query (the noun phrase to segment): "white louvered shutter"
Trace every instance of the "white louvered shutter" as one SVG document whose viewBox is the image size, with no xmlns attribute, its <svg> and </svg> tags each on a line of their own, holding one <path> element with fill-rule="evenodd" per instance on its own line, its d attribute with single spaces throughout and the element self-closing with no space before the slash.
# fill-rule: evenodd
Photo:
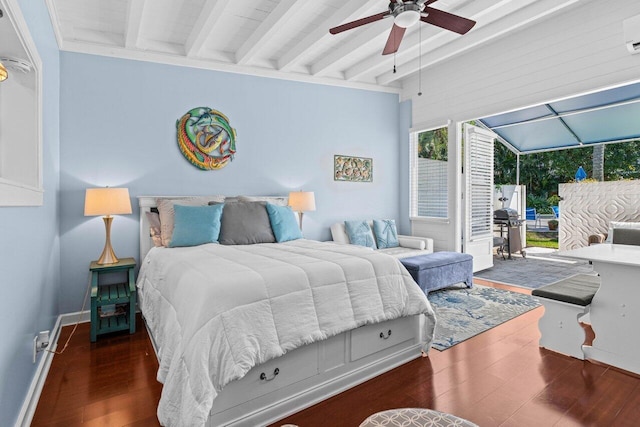
<svg viewBox="0 0 640 427">
<path fill-rule="evenodd" d="M 464 128 L 464 193 L 463 197 L 464 205 L 463 252 L 473 255 L 473 268 L 474 272 L 493 267 L 493 198 L 494 194 L 493 185 L 493 170 L 494 164 L 493 151 L 495 135 L 491 132 L 465 123 Z"/>
<path fill-rule="evenodd" d="M 494 135 L 486 130 L 473 126 L 465 125 L 465 155 L 466 213 L 466 218 L 468 238 L 472 241 L 479 238 L 492 237 L 493 228 L 494 160 L 493 154 L 494 146 Z"/>
</svg>

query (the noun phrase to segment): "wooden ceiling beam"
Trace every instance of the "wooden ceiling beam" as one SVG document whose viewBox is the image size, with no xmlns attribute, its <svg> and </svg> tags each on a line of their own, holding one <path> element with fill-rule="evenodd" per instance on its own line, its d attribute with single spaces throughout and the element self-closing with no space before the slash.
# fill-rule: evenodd
<svg viewBox="0 0 640 427">
<path fill-rule="evenodd" d="M 304 1 L 294 0 L 281 0 L 276 7 L 266 18 L 236 52 L 236 64 L 246 64 L 257 55 L 272 36 L 279 31 L 286 31 L 286 22 L 296 13 L 304 8 Z"/>
<path fill-rule="evenodd" d="M 193 26 L 192 30 L 187 39 L 184 46 L 186 56 L 191 58 L 199 56 L 203 46 L 210 34 L 212 28 L 214 28 L 221 18 L 226 8 L 234 2 L 223 0 L 212 1 L 210 0 L 205 2 L 203 9 Z"/>
<path fill-rule="evenodd" d="M 329 29 L 349 21 L 360 18 L 365 15 L 371 9 L 371 5 L 367 2 L 345 1 L 343 5 L 328 18 L 316 27 L 296 44 L 293 48 L 289 49 L 284 55 L 277 60 L 277 68 L 282 71 L 287 71 L 306 53 L 316 45 L 320 43 L 323 39 L 335 37 L 329 33 Z"/>
<path fill-rule="evenodd" d="M 126 48 L 137 48 L 140 38 L 140 32 L 144 16 L 144 8 L 147 1 L 145 0 L 130 0 L 128 9 L 127 9 L 125 33 L 124 40 L 124 44 Z"/>
<path fill-rule="evenodd" d="M 349 57 L 355 52 L 370 44 L 377 47 L 378 54 L 381 54 L 384 44 L 393 23 L 392 19 L 388 18 L 377 22 L 369 24 L 353 33 L 329 53 L 318 59 L 318 61 L 311 65 L 311 75 L 322 75 L 332 70 L 338 69 L 343 62 L 349 60 Z"/>
</svg>

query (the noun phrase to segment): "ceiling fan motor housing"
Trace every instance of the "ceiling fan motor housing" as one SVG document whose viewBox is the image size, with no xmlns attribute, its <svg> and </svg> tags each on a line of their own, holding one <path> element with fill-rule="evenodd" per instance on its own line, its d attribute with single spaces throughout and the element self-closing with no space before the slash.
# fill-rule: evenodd
<svg viewBox="0 0 640 427">
<path fill-rule="evenodd" d="M 403 28 L 407 28 L 413 25 L 419 21 L 421 16 L 421 11 L 422 7 L 415 3 L 403 3 L 405 4 L 392 3 L 394 6 L 392 12 L 394 16 L 394 24 L 398 26 Z"/>
</svg>

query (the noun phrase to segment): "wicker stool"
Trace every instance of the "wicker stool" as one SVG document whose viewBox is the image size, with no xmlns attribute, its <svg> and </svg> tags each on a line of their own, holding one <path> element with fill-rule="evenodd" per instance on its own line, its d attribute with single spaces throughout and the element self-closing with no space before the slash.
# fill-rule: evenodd
<svg viewBox="0 0 640 427">
<path fill-rule="evenodd" d="M 383 426 L 394 427 L 478 427 L 477 425 L 467 420 L 445 413 L 429 409 L 421 408 L 399 408 L 376 413 L 370 416 L 361 423 L 359 427 L 381 427 Z"/>
</svg>

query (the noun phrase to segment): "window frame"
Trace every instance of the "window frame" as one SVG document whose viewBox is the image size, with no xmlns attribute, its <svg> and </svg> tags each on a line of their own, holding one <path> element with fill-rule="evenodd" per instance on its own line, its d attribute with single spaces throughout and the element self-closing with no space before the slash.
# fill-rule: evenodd
<svg viewBox="0 0 640 427">
<path fill-rule="evenodd" d="M 35 121 L 35 138 L 27 138 L 19 143 L 28 144 L 34 154 L 27 161 L 35 178 L 32 182 L 7 178 L 0 175 L 0 206 L 42 206 L 44 197 L 43 178 L 43 132 L 43 128 L 42 62 L 38 52 L 20 8 L 16 0 L 0 0 L 0 7 L 4 13 L 3 19 L 8 20 L 21 44 L 31 66 L 34 80 L 34 90 L 33 94 L 36 108 L 34 113 Z M 12 162 L 13 154 L 8 158 L 8 162 Z M 0 146 L 8 142 L 0 140 Z"/>
<path fill-rule="evenodd" d="M 418 161 L 419 157 L 418 152 L 419 134 L 445 128 L 449 133 L 450 127 L 448 123 L 443 125 L 418 130 L 412 129 L 409 136 L 410 148 L 410 165 L 409 172 L 410 178 L 409 193 L 409 216 L 411 221 L 422 222 L 449 224 L 451 216 L 449 202 L 449 185 L 447 185 L 447 196 L 445 200 L 446 206 L 446 216 L 442 217 L 430 216 L 424 216 L 418 215 L 417 198 L 418 185 L 417 181 L 418 177 L 417 173 Z M 447 181 L 449 179 L 448 166 L 449 158 L 449 144 L 447 144 L 447 168 L 445 173 Z"/>
</svg>

